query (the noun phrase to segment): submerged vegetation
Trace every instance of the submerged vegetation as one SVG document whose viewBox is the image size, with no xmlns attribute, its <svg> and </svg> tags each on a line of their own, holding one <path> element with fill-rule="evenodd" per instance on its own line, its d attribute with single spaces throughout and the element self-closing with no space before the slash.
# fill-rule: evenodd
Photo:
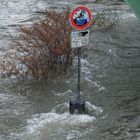
<svg viewBox="0 0 140 140">
<path fill-rule="evenodd" d="M 4 73 L 8 75 L 9 76 L 13 75 L 17 77 L 26 77 L 29 75 L 38 79 L 47 78 L 53 74 L 52 72 L 66 72 L 69 67 L 72 63 L 73 57 L 73 51 L 70 46 L 70 38 L 71 28 L 68 23 L 69 15 L 70 13 L 68 9 L 67 12 L 63 13 L 58 13 L 53 10 L 54 11 L 47 11 L 45 12 L 46 16 L 46 18 L 35 23 L 33 23 L 31 27 L 21 27 L 19 36 L 13 39 L 12 50 L 8 55 L 9 59 L 3 60 L 3 64 Z"/>
</svg>

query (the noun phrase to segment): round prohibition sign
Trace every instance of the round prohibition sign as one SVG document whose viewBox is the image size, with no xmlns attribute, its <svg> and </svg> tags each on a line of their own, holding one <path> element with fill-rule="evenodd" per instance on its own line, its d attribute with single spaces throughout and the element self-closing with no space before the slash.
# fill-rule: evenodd
<svg viewBox="0 0 140 140">
<path fill-rule="evenodd" d="M 87 28 L 90 24 L 92 19 L 92 15 L 91 12 L 87 7 L 83 6 L 79 6 L 77 7 L 71 12 L 70 17 L 70 22 L 73 27 L 78 30 L 83 30 Z"/>
</svg>

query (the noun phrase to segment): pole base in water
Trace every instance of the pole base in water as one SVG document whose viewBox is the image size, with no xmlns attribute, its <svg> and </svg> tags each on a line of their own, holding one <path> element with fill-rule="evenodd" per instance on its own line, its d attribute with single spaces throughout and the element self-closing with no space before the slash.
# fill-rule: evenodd
<svg viewBox="0 0 140 140">
<path fill-rule="evenodd" d="M 69 105 L 70 114 L 84 114 L 85 112 L 85 101 L 70 101 L 70 107 Z"/>
</svg>

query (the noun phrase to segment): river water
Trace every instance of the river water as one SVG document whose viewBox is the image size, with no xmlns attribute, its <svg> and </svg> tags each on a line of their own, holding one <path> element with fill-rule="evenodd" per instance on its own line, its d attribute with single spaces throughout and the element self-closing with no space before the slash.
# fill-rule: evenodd
<svg viewBox="0 0 140 140">
<path fill-rule="evenodd" d="M 127 6 L 125 4 L 117 6 L 121 18 L 120 25 L 112 30 L 107 32 L 96 32 L 91 34 L 90 39 L 90 43 L 91 49 L 82 60 L 82 64 L 81 95 L 85 98 L 86 102 L 87 115 L 69 115 L 68 107 L 70 99 L 75 97 L 77 75 L 76 58 L 75 59 L 69 75 L 62 77 L 58 77 L 47 82 L 43 81 L 36 82 L 34 81 L 27 81 L 23 83 L 16 83 L 4 78 L 0 78 L 0 140 L 140 140 L 140 59 L 140 23 L 131 12 Z M 10 42 L 10 35 L 16 34 L 16 29 L 20 25 L 30 24 L 34 21 L 38 19 L 39 14 L 38 11 L 52 7 L 66 7 L 67 4 L 71 3 L 70 1 L 38 0 L 26 0 L 22 1 L 18 0 L 0 0 L 0 49 L 1 56 L 4 54 Z M 101 7 L 106 3 L 102 3 Z M 81 2 L 78 1 L 76 4 Z"/>
</svg>

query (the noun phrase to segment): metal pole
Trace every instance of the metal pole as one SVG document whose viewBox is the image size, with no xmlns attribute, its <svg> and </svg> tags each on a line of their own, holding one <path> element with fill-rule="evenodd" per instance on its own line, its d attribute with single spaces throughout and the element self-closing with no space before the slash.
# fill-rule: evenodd
<svg viewBox="0 0 140 140">
<path fill-rule="evenodd" d="M 78 53 L 78 77 L 77 90 L 77 101 L 80 101 L 80 85 L 81 71 L 81 48 L 80 47 L 77 49 Z"/>
<path fill-rule="evenodd" d="M 85 113 L 85 100 L 81 100 L 80 93 L 80 85 L 81 71 L 81 48 L 77 48 L 78 60 L 78 74 L 77 89 L 77 99 L 73 101 L 70 101 L 70 109 L 69 107 L 70 111 L 70 114 L 72 114 L 76 113 L 81 114 Z"/>
</svg>

